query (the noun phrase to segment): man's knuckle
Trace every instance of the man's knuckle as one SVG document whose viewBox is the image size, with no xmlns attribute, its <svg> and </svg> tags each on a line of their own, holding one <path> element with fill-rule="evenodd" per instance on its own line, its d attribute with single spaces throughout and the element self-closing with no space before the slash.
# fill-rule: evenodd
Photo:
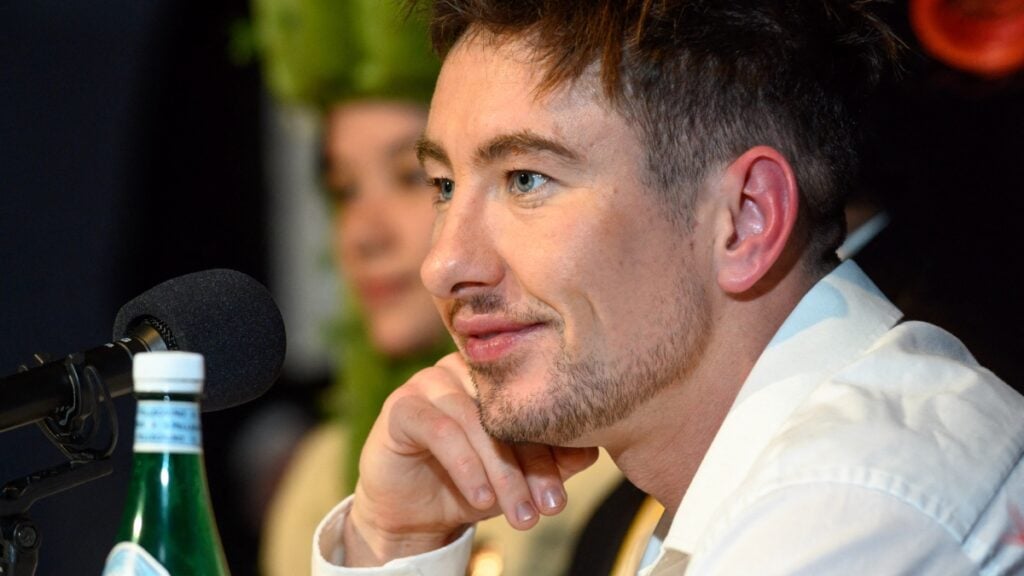
<svg viewBox="0 0 1024 576">
<path fill-rule="evenodd" d="M 456 457 L 453 463 L 453 471 L 457 474 L 463 476 L 467 476 L 475 470 L 477 460 L 472 454 L 463 454 Z"/>
<path fill-rule="evenodd" d="M 503 467 L 494 474 L 493 483 L 500 489 L 507 489 L 513 486 L 517 483 L 520 476 L 516 471 L 508 467 Z"/>
<path fill-rule="evenodd" d="M 455 421 L 447 417 L 435 417 L 430 424 L 430 433 L 436 440 L 443 443 L 448 442 L 456 438 L 460 432 L 460 428 Z"/>
</svg>

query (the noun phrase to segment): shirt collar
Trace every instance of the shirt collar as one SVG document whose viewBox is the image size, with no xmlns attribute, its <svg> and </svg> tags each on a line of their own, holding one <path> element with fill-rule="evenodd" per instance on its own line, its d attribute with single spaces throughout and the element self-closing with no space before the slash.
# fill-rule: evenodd
<svg viewBox="0 0 1024 576">
<path fill-rule="evenodd" d="M 814 387 L 868 347 L 898 322 L 902 314 L 880 291 L 853 261 L 847 260 L 813 286 L 783 323 L 753 367 L 686 492 L 665 540 L 661 558 L 668 560 L 679 553 L 690 555 L 694 553 L 699 539 L 719 508 L 737 488 L 778 428 Z"/>
</svg>

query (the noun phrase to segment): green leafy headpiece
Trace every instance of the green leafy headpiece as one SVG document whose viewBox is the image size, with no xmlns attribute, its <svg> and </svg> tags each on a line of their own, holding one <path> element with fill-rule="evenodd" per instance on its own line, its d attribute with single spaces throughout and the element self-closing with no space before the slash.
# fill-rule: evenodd
<svg viewBox="0 0 1024 576">
<path fill-rule="evenodd" d="M 324 107 L 342 100 L 362 98 L 380 98 L 429 102 L 440 64 L 431 51 L 425 22 L 421 15 L 404 9 L 400 0 L 252 0 L 254 41 L 261 60 L 266 83 L 274 95 L 282 101 Z"/>
</svg>

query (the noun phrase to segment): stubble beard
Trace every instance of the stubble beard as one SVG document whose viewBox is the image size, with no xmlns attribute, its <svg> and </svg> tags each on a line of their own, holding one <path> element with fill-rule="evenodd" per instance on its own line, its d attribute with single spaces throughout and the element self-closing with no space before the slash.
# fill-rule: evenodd
<svg viewBox="0 0 1024 576">
<path fill-rule="evenodd" d="M 619 355 L 620 360 L 614 363 L 593 354 L 575 358 L 562 339 L 559 349 L 549 361 L 546 383 L 540 391 L 524 399 L 516 394 L 514 379 L 519 375 L 527 359 L 521 357 L 480 365 L 470 364 L 470 374 L 479 396 L 481 424 L 490 435 L 505 442 L 537 442 L 552 445 L 570 445 L 586 433 L 607 427 L 630 415 L 643 403 L 674 382 L 683 380 L 696 361 L 706 344 L 710 321 L 705 294 L 698 283 L 684 279 L 669 305 L 675 313 L 652 319 L 649 328 L 664 336 L 648 348 Z"/>
</svg>

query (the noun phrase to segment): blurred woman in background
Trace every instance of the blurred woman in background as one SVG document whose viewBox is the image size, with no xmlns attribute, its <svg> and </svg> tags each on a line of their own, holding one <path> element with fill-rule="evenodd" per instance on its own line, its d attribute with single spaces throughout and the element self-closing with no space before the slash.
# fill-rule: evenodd
<svg viewBox="0 0 1024 576">
<path fill-rule="evenodd" d="M 428 366 L 453 348 L 430 298 L 419 279 L 419 267 L 429 247 L 430 232 L 434 216 L 430 189 L 425 185 L 413 147 L 424 126 L 426 113 L 424 105 L 399 101 L 359 99 L 334 105 L 325 116 L 323 183 L 332 212 L 334 261 L 348 288 L 344 319 L 334 333 L 334 348 L 339 356 L 340 371 L 326 401 L 329 420 L 309 433 L 298 446 L 268 508 L 261 554 L 265 574 L 284 576 L 309 572 L 310 551 L 308 544 L 320 518 L 354 488 L 360 448 L 387 394 L 424 366 Z"/>
</svg>

